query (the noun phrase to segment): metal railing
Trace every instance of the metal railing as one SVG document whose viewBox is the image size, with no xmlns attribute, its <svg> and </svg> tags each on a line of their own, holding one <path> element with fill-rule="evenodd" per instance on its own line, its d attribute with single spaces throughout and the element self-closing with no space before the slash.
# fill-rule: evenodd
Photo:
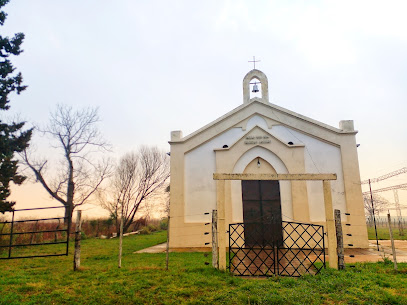
<svg viewBox="0 0 407 305">
<path fill-rule="evenodd" d="M 229 225 L 229 271 L 237 275 L 246 276 L 267 276 L 276 275 L 297 277 L 306 274 L 318 274 L 325 265 L 325 254 L 324 231 L 323 226 L 303 223 L 282 221 L 276 231 L 276 223 L 238 223 Z"/>
<path fill-rule="evenodd" d="M 15 220 L 17 213 L 25 211 L 47 210 L 58 209 L 65 209 L 64 205 L 57 207 L 36 208 L 26 209 L 20 209 L 5 213 L 11 213 L 11 221 L 0 221 L 0 259 L 11 259 L 26 258 L 43 257 L 68 255 L 70 224 L 68 217 L 56 217 L 32 219 L 27 219 Z M 36 246 L 36 253 L 30 253 L 27 249 Z M 58 248 L 52 245 L 60 245 Z"/>
</svg>

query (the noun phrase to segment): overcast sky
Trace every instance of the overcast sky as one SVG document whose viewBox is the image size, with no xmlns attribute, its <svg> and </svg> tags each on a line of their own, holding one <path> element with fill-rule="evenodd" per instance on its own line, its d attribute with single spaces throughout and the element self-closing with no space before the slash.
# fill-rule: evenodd
<svg viewBox="0 0 407 305">
<path fill-rule="evenodd" d="M 168 151 L 170 130 L 182 130 L 186 135 L 242 104 L 242 82 L 244 75 L 254 67 L 248 62 L 254 56 L 262 61 L 256 66 L 268 76 L 271 102 L 337 128 L 340 120 L 353 119 L 359 132 L 357 136 L 359 157 L 362 179 L 371 178 L 407 166 L 407 17 L 407 1 L 192 1 L 76 0 L 65 1 L 47 0 L 13 0 L 4 9 L 9 14 L 1 35 L 25 32 L 24 53 L 12 60 L 23 76 L 28 88 L 22 95 L 11 98 L 12 111 L 31 123 L 44 123 L 57 103 L 76 106 L 99 106 L 101 121 L 100 128 L 118 156 L 143 144 L 156 145 Z M 407 174 L 394 179 L 394 184 L 407 183 Z M 48 196 L 43 194 L 36 199 L 40 201 Z"/>
</svg>

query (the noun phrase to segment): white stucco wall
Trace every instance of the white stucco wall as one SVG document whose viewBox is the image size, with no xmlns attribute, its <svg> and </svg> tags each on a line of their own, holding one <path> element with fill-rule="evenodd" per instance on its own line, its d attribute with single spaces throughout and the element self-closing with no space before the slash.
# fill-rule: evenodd
<svg viewBox="0 0 407 305">
<path fill-rule="evenodd" d="M 216 170 L 216 162 L 214 149 L 223 147 L 223 145 L 231 145 L 239 139 L 244 133 L 241 128 L 232 128 L 191 151 L 185 154 L 185 168 L 184 166 L 185 174 L 184 184 L 185 194 L 185 222 L 203 222 L 209 219 L 204 213 L 209 212 L 216 208 L 216 183 L 213 179 L 213 174 Z"/>
<path fill-rule="evenodd" d="M 246 125 L 246 130 L 249 130 L 256 126 L 262 127 L 263 129 L 268 130 L 268 126 L 266 122 L 261 116 L 256 115 L 249 119 Z"/>
<path fill-rule="evenodd" d="M 345 198 L 342 165 L 340 148 L 334 145 L 322 141 L 284 126 L 273 126 L 271 133 L 277 136 L 281 139 L 287 142 L 291 141 L 295 144 L 305 144 L 305 168 L 307 173 L 337 173 L 337 180 L 331 182 L 332 190 L 333 207 L 342 211 L 346 211 L 346 202 Z M 310 211 L 310 217 L 311 221 L 325 221 L 325 214 L 322 184 L 320 181 L 307 181 L 308 200 Z M 345 222 L 347 217 L 342 216 Z"/>
</svg>

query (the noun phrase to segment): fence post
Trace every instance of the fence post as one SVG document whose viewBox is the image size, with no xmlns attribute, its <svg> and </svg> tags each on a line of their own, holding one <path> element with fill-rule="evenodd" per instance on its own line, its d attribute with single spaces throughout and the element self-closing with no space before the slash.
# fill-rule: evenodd
<svg viewBox="0 0 407 305">
<path fill-rule="evenodd" d="M 13 241 L 13 237 L 14 221 L 14 209 L 12 212 L 12 218 L 10 231 L 9 248 L 8 258 L 11 258 L 11 254 Z"/>
<path fill-rule="evenodd" d="M 169 245 L 170 231 L 169 233 L 170 227 L 170 215 L 168 211 L 167 231 L 167 236 L 166 253 L 166 270 L 170 269 L 169 268 Z"/>
<path fill-rule="evenodd" d="M 217 210 L 213 210 L 212 213 L 212 264 L 213 268 L 219 269 L 218 268 L 218 245 L 217 226 Z"/>
<path fill-rule="evenodd" d="M 122 252 L 123 233 L 123 225 L 124 220 L 123 213 L 123 208 L 122 210 L 120 223 L 119 240 L 119 251 L 118 264 L 118 268 L 121 268 Z"/>
<path fill-rule="evenodd" d="M 345 268 L 344 257 L 343 236 L 341 220 L 340 210 L 336 209 L 334 211 L 335 223 L 336 233 L 337 245 L 338 265 L 338 269 L 340 270 L 344 270 Z"/>
<path fill-rule="evenodd" d="M 393 236 L 392 232 L 391 223 L 390 213 L 387 214 L 387 215 L 389 226 L 389 233 L 391 241 L 392 250 L 394 265 L 394 270 L 397 271 L 397 263 L 395 247 L 394 242 Z"/>
<path fill-rule="evenodd" d="M 81 235 L 81 210 L 78 210 L 77 213 L 76 223 L 75 236 L 75 241 L 74 260 L 74 271 L 76 271 L 80 266 L 80 257 L 81 251 L 80 247 Z"/>
<path fill-rule="evenodd" d="M 217 224 L 218 226 L 217 230 L 218 234 L 218 247 L 219 251 L 218 260 L 219 269 L 225 271 L 227 266 L 226 265 L 226 250 L 227 252 L 226 239 L 225 210 L 225 180 L 217 180 L 217 200 L 218 222 Z"/>
</svg>

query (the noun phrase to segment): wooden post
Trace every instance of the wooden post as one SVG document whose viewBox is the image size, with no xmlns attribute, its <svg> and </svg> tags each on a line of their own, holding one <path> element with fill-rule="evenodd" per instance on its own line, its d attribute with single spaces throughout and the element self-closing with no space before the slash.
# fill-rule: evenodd
<svg viewBox="0 0 407 305">
<path fill-rule="evenodd" d="M 219 259 L 219 270 L 226 270 L 226 240 L 225 235 L 226 231 L 225 222 L 225 180 L 218 180 L 217 185 L 217 202 L 218 220 L 218 224 L 217 228 L 218 236 Z"/>
<path fill-rule="evenodd" d="M 373 195 L 371 187 L 371 183 L 370 179 L 368 179 L 370 192 L 371 202 L 372 210 L 372 214 L 374 223 L 376 239 L 377 249 L 377 251 L 381 251 L 379 249 L 379 245 L 378 238 L 376 222 L 375 213 L 373 197 Z"/>
<path fill-rule="evenodd" d="M 170 227 L 170 216 L 168 213 L 167 230 L 167 236 L 166 253 L 166 270 L 170 269 L 169 268 L 169 239 L 170 233 L 169 235 L 170 231 L 169 233 Z"/>
<path fill-rule="evenodd" d="M 217 226 L 217 219 L 218 215 L 217 214 L 217 210 L 213 210 L 212 213 L 212 264 L 213 268 L 219 269 L 218 268 L 218 245 Z"/>
<path fill-rule="evenodd" d="M 394 242 L 392 230 L 391 223 L 390 213 L 387 214 L 389 229 L 389 233 L 391 241 L 392 251 L 394 265 L 394 269 L 396 272 L 398 268 L 397 265 L 396 252 Z"/>
<path fill-rule="evenodd" d="M 393 190 L 394 195 L 396 210 L 398 221 L 399 234 L 400 236 L 404 236 L 404 231 L 402 219 L 401 211 L 399 203 L 398 190 L 396 189 Z"/>
<path fill-rule="evenodd" d="M 323 180 L 323 185 L 324 199 L 325 207 L 326 227 L 328 244 L 329 266 L 331 268 L 338 269 L 338 260 L 336 246 L 336 242 L 335 225 L 333 215 L 333 211 L 332 198 L 330 180 Z"/>
<path fill-rule="evenodd" d="M 80 246 L 81 236 L 81 210 L 78 210 L 77 213 L 76 223 L 75 236 L 75 240 L 74 259 L 74 271 L 76 271 L 80 266 L 80 258 L 81 250 Z"/>
<path fill-rule="evenodd" d="M 338 265 L 338 269 L 340 270 L 344 270 L 345 268 L 344 257 L 343 236 L 340 210 L 336 209 L 334 210 L 335 224 L 337 243 L 337 247 Z"/>
<path fill-rule="evenodd" d="M 120 225 L 119 238 L 119 251 L 118 264 L 118 268 L 121 268 L 122 253 L 122 249 L 123 233 L 123 229 L 124 223 L 123 225 L 124 220 L 123 215 L 123 209 L 122 209 Z"/>
</svg>

